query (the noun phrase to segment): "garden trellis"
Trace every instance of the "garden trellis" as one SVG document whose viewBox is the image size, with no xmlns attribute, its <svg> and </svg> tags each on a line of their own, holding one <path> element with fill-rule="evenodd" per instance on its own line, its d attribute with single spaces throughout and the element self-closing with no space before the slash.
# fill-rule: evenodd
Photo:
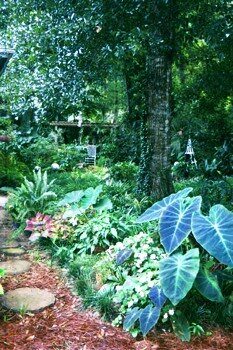
<svg viewBox="0 0 233 350">
<path fill-rule="evenodd" d="M 191 138 L 188 139 L 186 150 L 185 153 L 185 157 L 187 162 L 191 162 L 190 163 L 195 165 L 196 168 L 197 166 L 197 162 L 195 158 L 194 151 L 192 144 Z"/>
</svg>

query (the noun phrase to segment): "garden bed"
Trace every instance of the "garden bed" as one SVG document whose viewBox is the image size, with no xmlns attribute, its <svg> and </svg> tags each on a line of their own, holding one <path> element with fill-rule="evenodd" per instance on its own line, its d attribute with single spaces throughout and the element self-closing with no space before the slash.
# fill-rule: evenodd
<svg viewBox="0 0 233 350">
<path fill-rule="evenodd" d="M 19 315 L 10 313 L 6 314 L 0 325 L 0 346 L 1 350 L 53 350 L 57 349 L 64 350 L 136 350 L 163 350 L 167 349 L 192 350 L 220 350 L 231 349 L 233 341 L 233 334 L 219 329 L 213 330 L 211 336 L 194 337 L 190 343 L 182 343 L 174 334 L 166 333 L 159 334 L 151 333 L 147 340 L 136 340 L 122 330 L 102 321 L 94 311 L 83 311 L 82 304 L 79 298 L 74 296 L 66 285 L 66 281 L 57 270 L 48 267 L 42 263 L 33 263 L 30 271 L 19 276 L 14 277 L 10 276 L 3 279 L 3 286 L 6 291 L 22 287 L 47 288 L 56 295 L 56 301 L 55 305 L 41 312 L 35 314 L 27 313 Z"/>
</svg>

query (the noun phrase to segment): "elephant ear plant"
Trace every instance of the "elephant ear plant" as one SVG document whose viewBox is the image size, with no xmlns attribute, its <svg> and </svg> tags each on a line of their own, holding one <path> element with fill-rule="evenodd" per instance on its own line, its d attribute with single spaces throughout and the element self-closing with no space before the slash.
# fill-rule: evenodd
<svg viewBox="0 0 233 350">
<path fill-rule="evenodd" d="M 228 210 L 222 205 L 216 205 L 211 208 L 208 216 L 201 215 L 201 205 L 202 199 L 200 196 L 194 197 L 188 197 L 193 188 L 186 188 L 177 193 L 173 194 L 154 204 L 148 209 L 137 219 L 137 223 L 142 223 L 154 220 L 159 220 L 159 229 L 160 241 L 163 246 L 167 256 L 159 262 L 159 277 L 158 284 L 150 289 L 149 296 L 151 303 L 142 309 L 136 307 L 128 311 L 124 323 L 124 328 L 128 330 L 133 326 L 135 322 L 139 321 L 141 333 L 145 336 L 149 331 L 157 322 L 159 318 L 161 309 L 166 301 L 170 301 L 175 306 L 186 297 L 191 288 L 194 288 L 206 298 L 216 303 L 220 303 L 224 302 L 224 297 L 218 282 L 217 274 L 213 272 L 207 267 L 212 264 L 206 264 L 206 257 L 213 265 L 215 260 L 222 264 L 222 274 L 228 273 L 233 266 L 233 213 Z M 179 335 L 182 340 L 190 341 L 190 331 L 188 323 L 184 315 L 177 309 L 173 317 L 174 331 Z M 131 255 L 128 250 L 123 250 L 119 252 L 118 261 L 122 265 Z M 191 238 L 186 245 L 189 236 Z"/>
</svg>

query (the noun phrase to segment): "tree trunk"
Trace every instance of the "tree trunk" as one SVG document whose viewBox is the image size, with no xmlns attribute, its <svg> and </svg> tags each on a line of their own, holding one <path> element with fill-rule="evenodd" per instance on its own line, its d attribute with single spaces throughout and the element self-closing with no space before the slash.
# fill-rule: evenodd
<svg viewBox="0 0 233 350">
<path fill-rule="evenodd" d="M 149 76 L 148 87 L 148 137 L 150 157 L 149 158 L 149 166 L 151 182 L 149 190 L 151 195 L 157 199 L 159 199 L 168 195 L 173 191 L 173 187 L 171 175 L 170 149 L 171 143 L 170 127 L 172 115 L 171 110 L 171 73 L 172 63 L 170 58 L 163 55 L 154 54 L 149 57 L 148 62 L 148 72 Z"/>
<path fill-rule="evenodd" d="M 147 118 L 144 139 L 144 149 L 148 152 L 141 157 L 142 161 L 142 169 L 140 183 L 142 191 L 157 200 L 162 198 L 174 191 L 172 181 L 170 155 L 171 139 L 170 130 L 172 114 L 171 101 L 172 73 L 173 41 L 173 20 L 175 5 L 175 0 L 171 0 L 168 4 L 163 1 L 155 0 L 150 3 L 149 11 L 151 15 L 150 30 L 151 28 L 150 43 L 147 58 Z"/>
</svg>

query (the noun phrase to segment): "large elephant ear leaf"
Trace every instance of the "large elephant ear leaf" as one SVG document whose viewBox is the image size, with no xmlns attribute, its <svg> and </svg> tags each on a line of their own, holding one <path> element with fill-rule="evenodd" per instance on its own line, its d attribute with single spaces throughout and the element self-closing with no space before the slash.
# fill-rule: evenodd
<svg viewBox="0 0 233 350">
<path fill-rule="evenodd" d="M 124 320 L 123 325 L 124 330 L 128 331 L 134 324 L 139 318 L 142 311 L 142 310 L 137 307 L 134 308 L 129 310 Z"/>
<path fill-rule="evenodd" d="M 180 311 L 178 309 L 173 317 L 173 319 L 172 326 L 175 334 L 183 341 L 185 341 L 189 342 L 191 338 L 190 326 L 187 319 L 183 313 Z"/>
<path fill-rule="evenodd" d="M 153 306 L 154 305 L 150 304 L 144 308 L 141 313 L 139 319 L 140 325 L 140 329 L 144 337 L 153 327 L 154 327 L 157 322 L 159 318 L 161 309 L 157 307 L 153 307 Z"/>
<path fill-rule="evenodd" d="M 160 308 L 164 305 L 167 299 L 167 298 L 164 294 L 161 288 L 155 286 L 151 288 L 149 292 L 149 297 L 154 304 L 156 306 Z"/>
<path fill-rule="evenodd" d="M 128 248 L 127 248 L 120 250 L 117 255 L 116 258 L 117 265 L 121 265 L 122 264 L 127 260 L 130 258 L 133 253 L 133 250 Z"/>
<path fill-rule="evenodd" d="M 193 214 L 192 221 L 192 231 L 195 238 L 200 245 L 205 248 L 208 253 L 215 257 L 217 260 L 226 265 L 233 268 L 233 213 L 228 210 L 222 205 L 214 205 L 210 210 L 209 216 L 204 216 L 197 212 Z"/>
<path fill-rule="evenodd" d="M 175 254 L 160 261 L 160 265 L 159 270 L 160 280 L 163 292 L 172 303 L 176 305 L 183 299 L 192 287 L 193 283 L 199 270 L 199 263 L 200 265 L 199 256 L 199 252 L 198 248 L 189 250 L 185 255 Z"/>
<path fill-rule="evenodd" d="M 83 196 L 84 195 L 84 191 L 82 190 L 78 190 L 80 191 L 73 191 L 66 194 L 63 199 L 58 202 L 57 206 L 64 206 L 68 204 L 77 203 L 78 203 Z"/>
<path fill-rule="evenodd" d="M 191 221 L 193 212 L 200 211 L 201 203 L 202 199 L 199 195 L 199 197 L 192 198 L 188 201 L 181 199 L 174 202 L 167 207 L 164 211 L 161 218 L 160 223 L 160 233 L 161 241 L 167 253 L 171 253 L 178 248 L 183 241 L 191 232 Z"/>
<path fill-rule="evenodd" d="M 157 219 L 159 219 L 163 211 L 172 203 L 182 198 L 183 198 L 187 197 L 190 192 L 192 191 L 192 187 L 189 187 L 177 192 L 177 193 L 171 195 L 158 202 L 154 204 L 143 213 L 136 221 L 136 223 L 141 223 L 151 221 Z"/>
<path fill-rule="evenodd" d="M 212 274 L 206 269 L 200 269 L 197 276 L 194 284 L 196 288 L 203 296 L 212 301 L 217 302 L 223 302 L 224 300 L 220 287 L 219 288 L 217 277 Z"/>
<path fill-rule="evenodd" d="M 87 188 L 84 192 L 84 195 L 82 199 L 81 198 L 81 203 L 80 203 L 82 208 L 87 209 L 92 205 L 95 204 L 99 196 L 99 195 L 102 191 L 102 186 L 100 185 L 95 188 L 89 187 L 91 188 Z"/>
</svg>

